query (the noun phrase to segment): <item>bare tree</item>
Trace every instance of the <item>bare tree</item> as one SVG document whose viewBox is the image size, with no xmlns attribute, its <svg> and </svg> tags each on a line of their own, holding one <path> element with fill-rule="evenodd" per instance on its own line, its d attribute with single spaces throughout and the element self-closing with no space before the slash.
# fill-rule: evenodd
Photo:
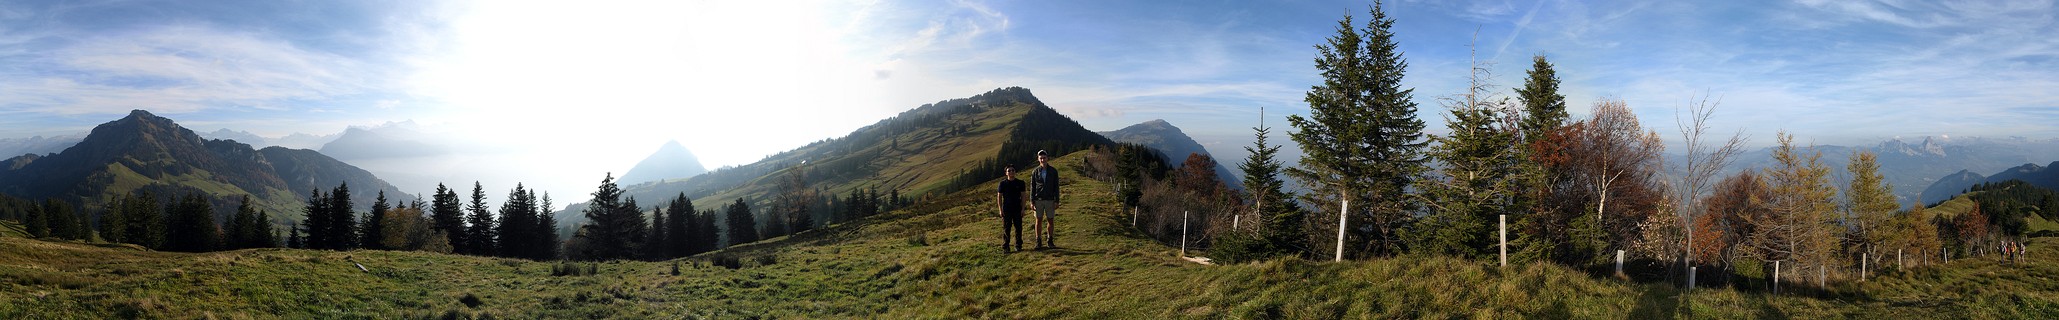
<svg viewBox="0 0 2059 320">
<path fill-rule="evenodd" d="M 1698 202 L 1709 190 L 1717 175 L 1732 162 L 1732 157 L 1740 153 L 1748 138 L 1741 127 L 1725 141 L 1719 142 L 1706 139 L 1711 128 L 1708 122 L 1722 101 L 1711 102 L 1707 94 L 1697 98 L 1690 98 L 1684 109 L 1676 107 L 1675 112 L 1676 124 L 1680 132 L 1686 155 L 1678 174 L 1672 198 L 1682 226 L 1686 227 L 1684 248 L 1694 248 L 1695 222 L 1704 208 Z M 1692 255 L 1683 250 L 1680 258 L 1683 264 L 1693 265 Z"/>
</svg>

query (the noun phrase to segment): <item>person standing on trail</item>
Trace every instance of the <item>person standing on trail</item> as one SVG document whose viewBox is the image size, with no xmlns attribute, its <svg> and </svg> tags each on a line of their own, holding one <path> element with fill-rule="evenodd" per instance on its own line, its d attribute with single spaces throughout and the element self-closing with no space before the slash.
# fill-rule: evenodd
<svg viewBox="0 0 2059 320">
<path fill-rule="evenodd" d="M 1033 224 L 1035 234 L 1032 241 L 1038 241 L 1037 248 L 1055 247 L 1055 223 L 1054 216 L 1059 204 L 1059 181 L 1058 172 L 1049 162 L 1050 155 L 1045 150 L 1039 150 L 1036 154 L 1038 165 L 1033 171 L 1030 183 L 1032 207 L 1036 214 L 1037 222 Z"/>
<path fill-rule="evenodd" d="M 998 213 L 1002 219 L 1003 237 L 1004 243 L 1002 247 L 1005 252 L 1012 252 L 1021 251 L 1023 247 L 1022 229 L 1023 225 L 1023 209 L 1026 201 L 1024 193 L 1026 189 L 1025 183 L 1021 180 L 1015 179 L 1015 169 L 1012 164 L 1004 168 L 1004 178 L 999 184 L 997 196 L 997 203 L 1000 207 Z M 1009 248 L 1012 242 L 1013 248 Z"/>
</svg>

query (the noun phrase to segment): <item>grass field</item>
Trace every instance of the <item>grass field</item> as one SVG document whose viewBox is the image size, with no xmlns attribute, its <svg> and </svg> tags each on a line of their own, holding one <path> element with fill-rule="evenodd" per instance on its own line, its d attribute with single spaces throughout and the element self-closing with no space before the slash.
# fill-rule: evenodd
<svg viewBox="0 0 2059 320">
<path fill-rule="evenodd" d="M 552 276 L 555 263 L 410 252 L 264 249 L 195 254 L 151 252 L 124 247 L 0 237 L 0 319 L 75 318 L 540 318 L 1093 318 L 1651 318 L 2059 318 L 2059 250 L 2052 238 L 2035 239 L 2031 263 L 2003 264 L 1991 259 L 1961 259 L 1945 265 L 1885 272 L 1864 283 L 1834 283 L 1828 290 L 1788 296 L 1727 289 L 1704 289 L 1685 294 L 1671 285 L 1620 280 L 1547 264 L 1497 268 L 1484 261 L 1414 256 L 1339 263 L 1287 259 L 1237 265 L 1203 266 L 1176 259 L 1175 251 L 1129 230 L 1106 183 L 1076 178 L 1067 180 L 1068 200 L 1061 209 L 1059 249 L 1008 254 L 998 248 L 998 224 L 984 190 L 963 192 L 858 222 L 674 261 L 576 264 L 597 274 Z M 1058 162 L 1078 163 L 1078 153 Z M 738 268 L 717 266 L 732 259 Z"/>
</svg>

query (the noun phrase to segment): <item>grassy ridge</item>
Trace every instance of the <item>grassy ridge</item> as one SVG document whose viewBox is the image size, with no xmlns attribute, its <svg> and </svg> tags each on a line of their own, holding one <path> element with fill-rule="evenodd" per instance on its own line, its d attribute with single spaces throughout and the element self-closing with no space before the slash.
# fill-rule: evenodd
<svg viewBox="0 0 2059 320">
<path fill-rule="evenodd" d="M 1241 265 L 1201 266 L 1174 258 L 1175 251 L 1131 231 L 1117 211 L 1110 185 L 1073 175 L 1067 181 L 1068 200 L 1061 209 L 1059 249 L 1009 254 L 1001 252 L 990 196 L 981 188 L 848 224 L 669 262 L 610 262 L 578 266 L 599 269 L 596 275 L 551 276 L 553 263 L 408 252 L 370 251 L 339 252 L 269 249 L 197 254 L 168 253 L 0 237 L 0 318 L 218 317 L 223 318 L 396 318 L 486 315 L 525 318 L 618 317 L 928 318 L 1025 317 L 1144 318 L 1352 318 L 1429 317 L 1642 318 L 1668 317 L 1921 318 L 2059 318 L 2059 267 L 2052 239 L 2035 239 L 2033 263 L 2009 265 L 1989 259 L 1964 259 L 1943 266 L 1886 272 L 1865 283 L 1834 284 L 1829 292 L 1806 295 L 1770 295 L 1716 288 L 1684 294 L 1668 285 L 1613 280 L 1550 264 L 1498 268 L 1481 261 L 1416 256 L 1341 263 L 1278 260 Z M 1059 159 L 1061 165 L 1079 163 L 1082 153 Z M 721 267 L 733 258 L 739 268 Z"/>
</svg>

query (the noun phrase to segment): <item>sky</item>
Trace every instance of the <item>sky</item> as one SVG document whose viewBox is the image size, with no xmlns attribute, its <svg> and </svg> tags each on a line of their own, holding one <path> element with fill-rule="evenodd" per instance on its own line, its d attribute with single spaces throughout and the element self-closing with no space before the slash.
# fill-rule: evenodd
<svg viewBox="0 0 2059 320">
<path fill-rule="evenodd" d="M 1308 113 L 1303 94 L 1320 81 L 1312 63 L 1316 49 L 1347 14 L 1363 22 L 1372 3 L 1356 1 L 162 1 L 0 1 L 0 139 L 75 134 L 142 108 L 202 132 L 225 128 L 276 137 L 293 133 L 332 134 L 350 127 L 410 121 L 491 150 L 455 164 L 522 163 L 478 179 L 506 185 L 519 180 L 561 194 L 585 194 L 605 173 L 619 174 L 669 140 L 678 140 L 711 167 L 746 164 L 818 140 L 837 137 L 919 105 L 1014 86 L 1029 88 L 1043 101 L 1093 130 L 1106 131 L 1154 119 L 1167 119 L 1230 163 L 1245 156 L 1253 125 L 1273 126 L 1272 143 L 1290 145 L 1286 115 Z M 1719 104 L 1712 127 L 1742 131 L 1762 146 L 1784 129 L 1803 143 L 1865 145 L 1896 137 L 1955 136 L 2059 138 L 2059 65 L 2053 1 L 1463 1 L 1403 1 L 1385 3 L 1408 68 L 1404 79 L 1432 133 L 1444 131 L 1440 98 L 1461 92 L 1471 62 L 1485 62 L 1504 96 L 1520 84 L 1534 55 L 1554 62 L 1572 113 L 1581 118 L 1598 98 L 1624 99 L 1650 129 L 1677 143 L 1676 108 L 1705 98 Z"/>
</svg>

